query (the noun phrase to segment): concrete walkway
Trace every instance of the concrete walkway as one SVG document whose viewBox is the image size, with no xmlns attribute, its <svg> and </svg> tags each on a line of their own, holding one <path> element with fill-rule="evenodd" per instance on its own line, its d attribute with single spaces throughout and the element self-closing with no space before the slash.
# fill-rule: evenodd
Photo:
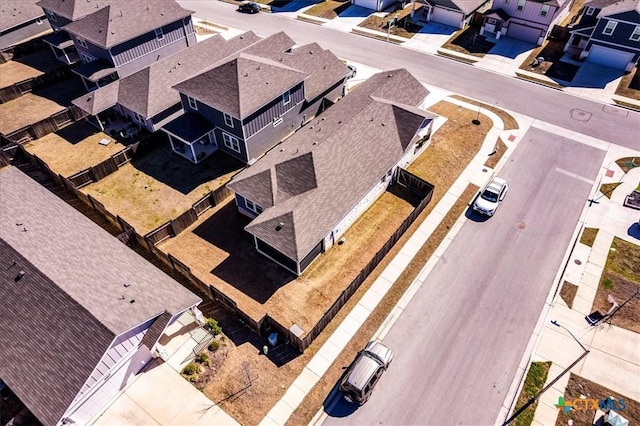
<svg viewBox="0 0 640 426">
<path fill-rule="evenodd" d="M 640 211 L 622 207 L 623 198 L 640 184 L 640 166 L 624 174 L 614 160 L 625 157 L 640 157 L 640 152 L 610 145 L 591 196 L 597 203 L 587 203 L 573 237 L 578 240 L 585 227 L 600 229 L 591 248 L 578 241 L 568 255 L 565 270 L 559 273 L 557 283 L 567 282 L 579 286 L 571 308 L 557 295 L 552 292 L 542 313 L 505 402 L 495 424 L 500 424 L 508 418 L 516 397 L 520 392 L 524 378 L 531 362 L 552 362 L 545 385 L 557 377 L 584 352 L 566 330 L 552 325 L 550 321 L 555 320 L 570 331 L 591 352 L 570 371 L 575 374 L 596 383 L 640 402 L 640 334 L 604 323 L 593 328 L 586 321 L 584 317 L 594 311 L 592 305 L 613 239 L 616 237 L 640 246 L 640 229 L 632 230 L 640 217 Z M 540 397 L 533 424 L 538 426 L 555 425 L 559 410 L 555 405 L 564 394 L 570 375 L 566 374 Z M 623 182 L 612 194 L 610 199 L 599 192 L 600 184 Z M 590 395 L 595 398 L 607 397 L 609 395 Z"/>
<path fill-rule="evenodd" d="M 482 187 L 492 174 L 492 170 L 483 166 L 490 153 L 494 151 L 496 140 L 500 136 L 510 148 L 517 142 L 524 131 L 504 131 L 502 120 L 492 112 L 480 108 L 481 113 L 486 115 L 493 121 L 494 125 L 487 135 L 480 151 L 424 221 L 391 261 L 354 308 L 347 316 L 307 365 L 282 398 L 269 412 L 260 424 L 265 426 L 270 425 L 284 425 L 306 395 L 325 373 L 353 336 L 367 319 L 432 233 L 470 183 Z M 454 226 L 397 305 L 384 322 L 381 328 L 374 334 L 373 339 L 382 338 L 418 290 L 419 285 L 437 262 L 462 225 L 465 216 L 462 216 Z M 475 111 L 479 107 L 447 97 L 447 101 Z M 434 104 L 442 100 L 445 93 L 433 93 L 427 99 Z M 504 155 L 498 164 L 497 168 L 507 161 L 508 155 Z M 445 123 L 442 117 L 434 126 L 438 127 Z M 322 411 L 316 420 L 321 420 Z"/>
</svg>

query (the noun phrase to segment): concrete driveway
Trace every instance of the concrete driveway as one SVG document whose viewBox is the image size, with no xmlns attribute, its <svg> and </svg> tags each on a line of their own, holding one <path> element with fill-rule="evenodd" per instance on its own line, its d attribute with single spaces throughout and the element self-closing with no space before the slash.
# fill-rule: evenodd
<svg viewBox="0 0 640 426">
<path fill-rule="evenodd" d="M 614 85 L 613 90 L 614 92 L 623 74 L 623 70 L 613 68 L 589 62 L 584 62 L 576 74 L 571 83 L 571 87 L 579 87 L 605 89 L 610 85 Z"/>
<path fill-rule="evenodd" d="M 508 74 L 515 75 L 515 72 L 526 59 L 535 46 L 534 44 L 510 38 L 503 38 L 498 40 L 490 39 L 489 40 L 496 43 L 494 47 L 482 58 L 475 64 L 478 67 Z"/>
<path fill-rule="evenodd" d="M 323 24 L 324 26 L 344 31 L 350 32 L 352 28 L 357 26 L 369 16 L 375 12 L 375 11 L 360 6 L 352 5 L 345 10 L 337 17 Z"/>
<path fill-rule="evenodd" d="M 456 28 L 438 23 L 434 22 L 430 22 L 425 25 L 420 32 L 416 34 L 402 45 L 408 47 L 415 49 L 432 53 L 436 53 L 438 48 L 440 48 L 457 30 Z"/>
</svg>

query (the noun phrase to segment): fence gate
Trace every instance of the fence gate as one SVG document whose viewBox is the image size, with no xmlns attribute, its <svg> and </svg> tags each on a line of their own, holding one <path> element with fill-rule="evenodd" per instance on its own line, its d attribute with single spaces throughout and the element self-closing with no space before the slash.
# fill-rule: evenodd
<svg viewBox="0 0 640 426">
<path fill-rule="evenodd" d="M 425 198 L 433 188 L 433 185 L 402 168 L 398 169 L 397 183 L 409 189 L 413 192 L 417 194 L 422 198 Z"/>
</svg>

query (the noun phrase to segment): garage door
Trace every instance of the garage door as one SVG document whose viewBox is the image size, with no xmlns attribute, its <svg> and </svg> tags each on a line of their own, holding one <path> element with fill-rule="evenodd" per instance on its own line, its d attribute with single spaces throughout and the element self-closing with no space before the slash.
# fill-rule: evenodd
<svg viewBox="0 0 640 426">
<path fill-rule="evenodd" d="M 627 65 L 633 58 L 633 53 L 624 52 L 601 46 L 594 45 L 591 49 L 587 58 L 587 61 L 606 66 L 619 69 L 625 69 Z"/>
<path fill-rule="evenodd" d="M 439 8 L 435 7 L 433 10 L 431 21 L 440 23 L 446 25 L 452 26 L 456 28 L 461 28 L 462 18 L 462 14 L 457 12 Z"/>
<path fill-rule="evenodd" d="M 363 7 L 374 10 L 376 10 L 378 4 L 377 0 L 354 0 L 352 4 Z"/>
<path fill-rule="evenodd" d="M 513 38 L 537 44 L 538 40 L 542 33 L 542 30 L 538 28 L 534 28 L 518 24 L 512 23 L 509 26 L 507 33 L 507 37 Z"/>
</svg>

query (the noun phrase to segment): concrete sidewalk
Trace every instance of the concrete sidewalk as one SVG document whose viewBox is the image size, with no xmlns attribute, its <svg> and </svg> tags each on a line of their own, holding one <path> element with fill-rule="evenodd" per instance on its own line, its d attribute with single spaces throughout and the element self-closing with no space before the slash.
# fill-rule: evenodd
<svg viewBox="0 0 640 426">
<path fill-rule="evenodd" d="M 569 282 L 579 287 L 571 309 L 558 295 L 551 303 L 548 310 L 541 315 L 539 322 L 540 333 L 534 349 L 530 351 L 530 358 L 525 357 L 502 412 L 496 423 L 504 421 L 515 396 L 519 394 L 523 379 L 530 362 L 552 361 L 546 383 L 547 385 L 584 352 L 565 329 L 552 325 L 550 321 L 555 320 L 570 331 L 591 352 L 570 371 L 575 374 L 599 384 L 636 401 L 640 401 L 640 334 L 605 323 L 591 327 L 584 318 L 593 311 L 593 302 L 614 236 L 640 246 L 640 229 L 631 232 L 640 217 L 640 211 L 621 206 L 625 196 L 640 184 L 640 167 L 631 170 L 625 175 L 614 161 L 621 157 L 640 157 L 640 152 L 614 146 L 610 146 L 592 193 L 596 203 L 587 203 L 578 226 L 579 231 L 586 227 L 600 229 L 591 248 L 577 241 L 568 259 L 566 269 L 558 282 Z M 540 426 L 555 424 L 559 411 L 555 405 L 564 394 L 570 375 L 566 374 L 540 397 L 533 424 Z M 600 184 L 623 182 L 612 194 L 610 200 L 598 191 Z M 576 232 L 576 238 L 580 238 L 581 232 Z M 608 395 L 591 395 L 598 398 Z"/>
<path fill-rule="evenodd" d="M 484 166 L 489 154 L 494 151 L 496 140 L 500 135 L 510 149 L 526 131 L 524 130 L 504 131 L 502 120 L 492 112 L 480 108 L 481 113 L 492 119 L 494 126 L 487 135 L 480 151 L 419 227 L 356 305 L 307 365 L 280 400 L 269 412 L 260 425 L 284 425 L 306 395 L 320 379 L 387 293 L 391 287 L 461 195 L 469 183 L 482 187 L 492 174 L 492 170 Z M 455 235 L 461 227 L 465 219 L 464 214 L 453 227 L 416 279 L 373 337 L 381 339 L 418 290 L 420 285 L 440 258 Z M 479 107 L 448 97 L 446 101 L 477 111 Z M 427 99 L 434 104 L 442 100 L 445 93 L 433 93 Z M 497 169 L 508 160 L 509 149 L 498 164 Z M 446 119 L 441 118 L 435 125 L 440 127 Z"/>
</svg>

